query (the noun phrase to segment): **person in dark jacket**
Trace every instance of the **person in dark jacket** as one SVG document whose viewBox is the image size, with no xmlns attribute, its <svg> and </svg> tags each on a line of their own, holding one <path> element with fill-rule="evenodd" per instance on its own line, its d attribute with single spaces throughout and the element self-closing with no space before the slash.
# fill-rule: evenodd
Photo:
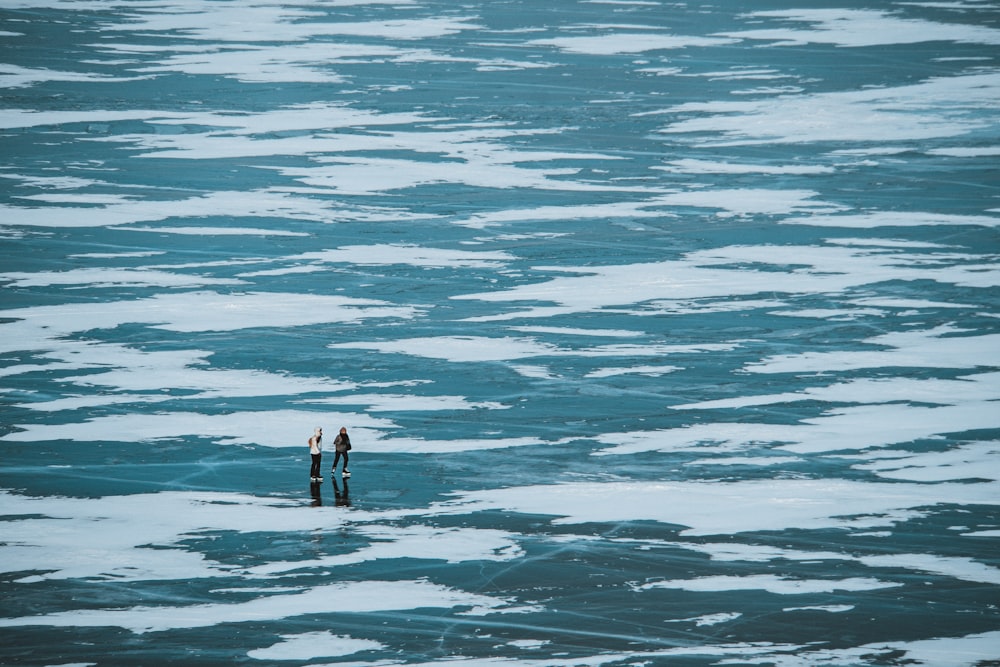
<svg viewBox="0 0 1000 667">
<path fill-rule="evenodd" d="M 342 474 L 345 478 L 350 476 L 350 472 L 348 468 L 348 462 L 349 458 L 348 451 L 352 448 L 349 436 L 346 427 L 341 427 L 340 431 L 334 440 L 335 456 L 330 474 L 335 474 L 339 460 L 342 456 L 344 461 Z"/>
</svg>

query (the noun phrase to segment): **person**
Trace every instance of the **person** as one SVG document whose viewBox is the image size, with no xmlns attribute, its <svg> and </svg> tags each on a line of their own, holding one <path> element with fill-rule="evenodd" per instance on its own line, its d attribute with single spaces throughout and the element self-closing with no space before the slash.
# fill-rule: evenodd
<svg viewBox="0 0 1000 667">
<path fill-rule="evenodd" d="M 342 473 L 344 477 L 350 477 L 350 472 L 348 466 L 349 457 L 347 452 L 352 448 L 350 440 L 346 427 L 341 427 L 340 431 L 334 440 L 335 456 L 330 474 L 335 474 L 339 460 L 343 455 L 344 464 Z"/>
<path fill-rule="evenodd" d="M 313 435 L 308 439 L 308 443 L 311 457 L 311 468 L 310 477 L 312 482 L 322 481 L 321 473 L 322 443 L 322 427 L 316 427 Z"/>
</svg>

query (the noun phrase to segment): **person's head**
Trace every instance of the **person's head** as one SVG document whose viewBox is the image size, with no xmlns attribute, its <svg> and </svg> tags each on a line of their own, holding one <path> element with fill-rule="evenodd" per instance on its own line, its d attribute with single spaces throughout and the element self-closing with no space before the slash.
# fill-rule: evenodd
<svg viewBox="0 0 1000 667">
<path fill-rule="evenodd" d="M 347 434 L 347 430 L 346 427 L 341 427 L 340 430 L 340 434 L 344 434 L 345 435 Z"/>
<path fill-rule="evenodd" d="M 319 436 L 323 435 L 322 434 L 322 428 L 317 426 L 314 430 L 314 435 Z"/>
</svg>

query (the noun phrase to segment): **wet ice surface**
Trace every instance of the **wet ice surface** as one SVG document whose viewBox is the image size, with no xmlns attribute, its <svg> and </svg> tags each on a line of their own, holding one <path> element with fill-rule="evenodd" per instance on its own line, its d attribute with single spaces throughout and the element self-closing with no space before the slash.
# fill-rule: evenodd
<svg viewBox="0 0 1000 667">
<path fill-rule="evenodd" d="M 1000 463 L 997 189 L 1000 12 L 984 3 L 686 5 L 640 1 L 452 3 L 405 0 L 269 2 L 80 2 L 0 0 L 3 168 L 0 172 L 0 311 L 2 662 L 6 664 L 597 665 L 986 665 L 1000 659 Z M 315 425 L 352 432 L 351 480 L 333 476 L 309 485 L 306 440 Z"/>
</svg>

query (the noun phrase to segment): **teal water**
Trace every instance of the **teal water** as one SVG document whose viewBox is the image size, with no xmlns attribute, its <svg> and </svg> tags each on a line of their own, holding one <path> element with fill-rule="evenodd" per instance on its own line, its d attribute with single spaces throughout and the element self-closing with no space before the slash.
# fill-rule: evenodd
<svg viewBox="0 0 1000 667">
<path fill-rule="evenodd" d="M 413 0 L 87 2 L 0 0 L 0 374 L 1 664 L 31 665 L 434 665 L 991 665 L 1000 659 L 998 294 L 1000 10 L 987 3 L 676 4 L 645 0 L 451 3 Z M 330 474 L 333 434 L 344 425 L 352 434 L 351 480 Z M 322 484 L 309 484 L 307 439 L 317 425 L 326 431 Z"/>
</svg>

